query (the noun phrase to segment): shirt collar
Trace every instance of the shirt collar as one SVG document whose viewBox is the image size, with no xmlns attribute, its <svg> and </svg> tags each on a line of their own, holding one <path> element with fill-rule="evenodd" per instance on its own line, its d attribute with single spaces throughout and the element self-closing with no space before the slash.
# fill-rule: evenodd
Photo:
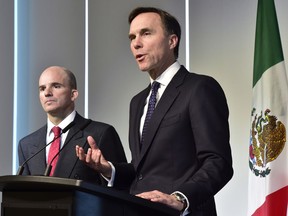
<svg viewBox="0 0 288 216">
<path fill-rule="evenodd" d="M 157 80 L 153 80 L 150 76 L 150 80 L 151 84 L 155 81 L 159 82 L 162 85 L 167 86 L 170 82 L 176 73 L 177 73 L 181 66 L 177 60 L 175 63 L 174 63 L 165 70 L 160 76 L 155 79 Z"/>
<path fill-rule="evenodd" d="M 71 123 L 74 119 L 76 115 L 76 111 L 75 110 L 73 111 L 59 124 L 57 126 L 61 128 L 62 129 L 63 129 Z M 47 121 L 47 132 L 50 133 L 51 133 L 52 128 L 55 126 L 48 118 Z"/>
</svg>

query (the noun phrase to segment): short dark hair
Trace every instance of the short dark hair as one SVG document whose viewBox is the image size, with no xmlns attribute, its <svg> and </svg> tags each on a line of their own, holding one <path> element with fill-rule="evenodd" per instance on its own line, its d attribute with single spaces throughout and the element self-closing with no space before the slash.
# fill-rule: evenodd
<svg viewBox="0 0 288 216">
<path fill-rule="evenodd" d="M 63 69 L 67 75 L 70 87 L 72 88 L 70 89 L 77 89 L 77 83 L 75 75 L 70 70 L 66 68 L 63 68 Z"/>
<path fill-rule="evenodd" d="M 167 12 L 161 9 L 153 7 L 138 7 L 131 11 L 131 12 L 128 18 L 128 21 L 130 25 L 131 23 L 135 17 L 139 15 L 139 14 L 151 12 L 156 13 L 159 15 L 163 24 L 164 29 L 169 35 L 174 34 L 178 37 L 178 43 L 174 50 L 174 54 L 176 58 L 177 59 L 179 55 L 179 48 L 181 36 L 181 28 L 179 23 L 176 18 Z"/>
</svg>

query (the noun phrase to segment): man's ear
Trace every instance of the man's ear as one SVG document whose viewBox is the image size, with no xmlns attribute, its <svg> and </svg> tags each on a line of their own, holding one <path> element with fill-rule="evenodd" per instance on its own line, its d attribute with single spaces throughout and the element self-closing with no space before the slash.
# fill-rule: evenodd
<svg viewBox="0 0 288 216">
<path fill-rule="evenodd" d="M 178 38 L 176 34 L 171 34 L 173 35 L 170 35 L 169 41 L 170 49 L 173 49 L 177 46 L 178 42 Z"/>
<path fill-rule="evenodd" d="M 79 94 L 77 89 L 72 89 L 71 94 L 71 100 L 74 101 L 75 101 L 78 96 L 78 94 Z"/>
</svg>

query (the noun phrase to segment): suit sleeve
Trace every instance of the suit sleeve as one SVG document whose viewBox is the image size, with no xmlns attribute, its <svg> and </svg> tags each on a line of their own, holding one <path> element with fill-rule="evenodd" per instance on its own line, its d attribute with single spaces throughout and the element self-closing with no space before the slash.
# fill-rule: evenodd
<svg viewBox="0 0 288 216">
<path fill-rule="evenodd" d="M 233 174 L 231 152 L 229 140 L 229 127 L 228 120 L 229 112 L 225 96 L 223 91 L 219 84 L 212 78 L 207 78 L 196 84 L 194 93 L 191 95 L 189 109 L 191 126 L 194 136 L 197 160 L 199 164 L 199 169 L 186 183 L 180 186 L 179 191 L 181 191 L 188 197 L 191 208 L 198 208 L 205 205 L 206 202 L 210 202 L 215 194 L 230 180 Z"/>
</svg>

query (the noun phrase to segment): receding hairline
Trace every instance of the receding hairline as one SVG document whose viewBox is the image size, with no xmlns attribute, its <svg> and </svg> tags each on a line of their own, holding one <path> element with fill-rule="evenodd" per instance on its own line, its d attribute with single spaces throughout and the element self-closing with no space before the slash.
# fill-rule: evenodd
<svg viewBox="0 0 288 216">
<path fill-rule="evenodd" d="M 67 68 L 62 66 L 51 66 L 47 68 L 41 73 L 40 78 L 44 72 L 45 74 L 45 72 L 50 70 L 59 69 L 61 70 L 67 75 L 68 79 L 69 87 L 70 85 L 71 89 L 77 89 L 77 83 L 76 78 L 73 72 Z"/>
</svg>

